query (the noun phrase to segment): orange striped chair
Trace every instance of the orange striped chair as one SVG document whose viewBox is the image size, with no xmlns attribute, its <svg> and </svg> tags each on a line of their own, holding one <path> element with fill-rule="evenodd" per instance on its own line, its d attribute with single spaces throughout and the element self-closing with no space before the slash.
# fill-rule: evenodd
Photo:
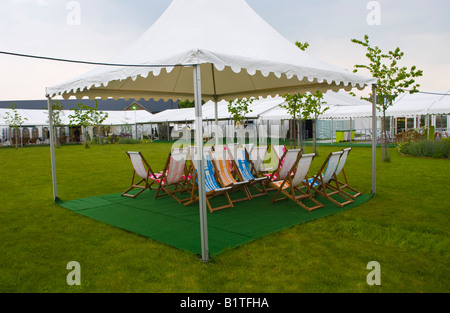
<svg viewBox="0 0 450 313">
<path fill-rule="evenodd" d="M 222 187 L 231 187 L 232 191 L 243 190 L 246 197 L 233 200 L 231 201 L 236 202 L 248 200 L 251 200 L 252 198 L 251 194 L 248 188 L 250 182 L 245 180 L 239 181 L 237 175 L 238 171 L 235 166 L 232 173 L 230 165 L 234 163 L 225 147 L 222 149 L 216 149 L 213 151 L 209 151 L 209 154 L 214 166 L 217 180 L 218 180 Z"/>
</svg>

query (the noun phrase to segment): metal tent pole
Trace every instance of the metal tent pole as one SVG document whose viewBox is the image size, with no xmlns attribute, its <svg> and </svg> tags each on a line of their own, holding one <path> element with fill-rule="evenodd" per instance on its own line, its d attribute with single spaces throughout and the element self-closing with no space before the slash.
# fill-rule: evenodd
<svg viewBox="0 0 450 313">
<path fill-rule="evenodd" d="M 198 166 L 196 166 L 198 174 L 198 181 L 199 203 L 201 235 L 201 242 L 202 258 L 203 262 L 207 262 L 209 259 L 208 236 L 207 221 L 207 211 L 205 187 L 205 175 L 204 171 L 205 165 L 203 151 L 202 110 L 201 77 L 200 65 L 194 65 L 193 71 L 194 73 L 194 86 L 195 108 L 196 141 L 197 150 L 194 158 Z"/>
<path fill-rule="evenodd" d="M 57 186 L 56 168 L 55 155 L 54 129 L 53 124 L 53 107 L 52 109 L 53 103 L 51 97 L 47 95 L 48 108 L 49 120 L 50 143 L 51 163 L 52 176 L 53 192 L 53 200 L 55 201 L 58 199 Z"/>
<path fill-rule="evenodd" d="M 373 83 L 372 88 L 372 142 L 372 194 L 376 194 L 376 158 L 377 136 L 377 85 Z"/>
</svg>

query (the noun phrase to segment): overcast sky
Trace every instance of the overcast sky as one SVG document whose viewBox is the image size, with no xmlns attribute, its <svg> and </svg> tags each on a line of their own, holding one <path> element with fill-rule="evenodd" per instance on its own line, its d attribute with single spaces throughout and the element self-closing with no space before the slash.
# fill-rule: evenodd
<svg viewBox="0 0 450 313">
<path fill-rule="evenodd" d="M 424 71 L 424 76 L 418 79 L 422 91 L 439 91 L 450 90 L 450 0 L 383 0 L 375 1 L 380 5 L 379 25 L 369 25 L 367 16 L 373 17 L 374 9 L 368 9 L 369 0 L 247 0 L 250 6 L 279 32 L 291 41 L 310 42 L 308 52 L 315 57 L 348 70 L 352 70 L 355 64 L 366 62 L 364 48 L 349 41 L 353 38 L 360 39 L 367 33 L 372 43 L 387 51 L 399 47 L 405 54 L 403 65 L 408 66 L 415 65 Z M 123 50 L 151 26 L 170 4 L 171 0 L 81 0 L 77 1 L 55 0 L 0 0 L 0 50 L 28 54 L 100 62 L 105 62 Z M 19 58 L 0 54 L 0 100 L 45 99 L 45 87 L 56 85 L 90 70 L 92 66 Z M 80 14 L 75 14 L 75 7 L 67 7 L 72 2 L 79 4 Z"/>
</svg>

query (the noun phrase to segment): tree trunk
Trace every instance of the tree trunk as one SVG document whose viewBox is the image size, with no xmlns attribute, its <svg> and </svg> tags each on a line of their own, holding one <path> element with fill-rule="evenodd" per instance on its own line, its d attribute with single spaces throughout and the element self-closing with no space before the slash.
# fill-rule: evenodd
<svg viewBox="0 0 450 313">
<path fill-rule="evenodd" d="M 301 118 L 299 121 L 298 133 L 299 143 L 299 148 L 304 149 L 303 136 L 303 121 Z"/>
<path fill-rule="evenodd" d="M 313 154 L 314 152 L 317 156 L 318 155 L 316 141 L 316 121 L 318 120 L 314 119 L 313 122 Z"/>
<path fill-rule="evenodd" d="M 289 138 L 290 142 L 290 147 L 291 149 L 295 148 L 296 136 L 296 126 L 295 128 L 296 123 L 295 114 L 293 120 L 290 120 L 290 128 L 289 126 L 290 132 Z"/>
<path fill-rule="evenodd" d="M 55 148 L 59 148 L 60 146 L 60 144 L 58 140 L 57 140 L 58 138 L 56 132 L 56 126 L 54 126 L 53 129 L 53 137 Z"/>
<path fill-rule="evenodd" d="M 86 149 L 90 148 L 89 144 L 89 140 L 90 138 L 89 133 L 87 129 L 87 127 L 85 127 L 85 139 L 84 137 L 85 149 Z"/>
<path fill-rule="evenodd" d="M 16 133 L 15 131 L 16 135 L 15 133 L 16 141 L 16 150 L 20 149 L 18 147 L 19 133 L 19 128 L 16 128 Z"/>
<path fill-rule="evenodd" d="M 390 159 L 388 149 L 388 140 L 386 134 L 386 121 L 385 108 L 383 108 L 382 128 L 382 137 L 384 150 L 383 148 L 382 155 L 383 162 L 390 162 Z"/>
<path fill-rule="evenodd" d="M 101 125 L 97 126 L 98 132 L 97 137 L 98 135 L 98 141 L 99 145 L 102 145 L 101 134 L 101 126 L 99 126 Z M 137 136 L 137 128 L 136 130 L 136 138 Z"/>
</svg>

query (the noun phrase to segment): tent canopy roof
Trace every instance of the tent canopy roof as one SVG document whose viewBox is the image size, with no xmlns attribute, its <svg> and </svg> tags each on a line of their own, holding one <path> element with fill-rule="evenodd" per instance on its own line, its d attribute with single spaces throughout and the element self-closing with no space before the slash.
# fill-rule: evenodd
<svg viewBox="0 0 450 313">
<path fill-rule="evenodd" d="M 243 0 L 174 0 L 162 15 L 136 42 L 110 62 L 116 64 L 148 65 L 154 67 L 99 66 L 87 73 L 67 82 L 47 89 L 47 94 L 52 97 L 59 96 L 66 98 L 73 96 L 95 98 L 119 97 L 141 99 L 194 99 L 193 73 L 191 65 L 196 64 L 201 65 L 202 84 L 202 96 L 204 100 L 226 100 L 254 96 L 264 96 L 315 90 L 337 90 L 343 88 L 349 90 L 354 87 L 363 88 L 367 85 L 375 83 L 374 79 L 357 75 L 316 59 L 301 50 L 271 27 Z"/>
<path fill-rule="evenodd" d="M 153 115 L 149 112 L 144 110 L 137 110 L 135 111 L 101 111 L 108 114 L 108 116 L 102 124 L 105 126 L 122 125 L 139 123 L 147 123 L 151 120 Z M 49 120 L 48 110 L 34 110 L 16 109 L 17 113 L 22 117 L 27 119 L 22 126 L 49 126 L 48 118 Z M 69 110 L 62 110 L 60 116 L 62 125 L 69 125 L 70 123 L 69 115 L 73 113 Z M 12 109 L 0 109 L 0 126 L 7 126 L 5 123 L 4 118 L 7 112 L 11 115 Z"/>
<path fill-rule="evenodd" d="M 386 110 L 386 115 L 389 116 L 400 117 L 433 114 L 431 115 L 440 114 L 450 114 L 450 90 L 446 91 L 433 93 L 417 93 L 411 94 L 407 93 L 400 95 L 391 107 Z"/>
</svg>

